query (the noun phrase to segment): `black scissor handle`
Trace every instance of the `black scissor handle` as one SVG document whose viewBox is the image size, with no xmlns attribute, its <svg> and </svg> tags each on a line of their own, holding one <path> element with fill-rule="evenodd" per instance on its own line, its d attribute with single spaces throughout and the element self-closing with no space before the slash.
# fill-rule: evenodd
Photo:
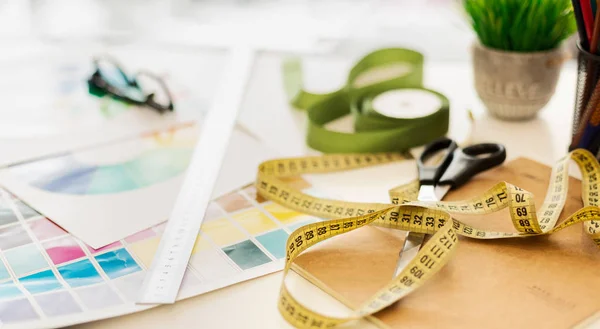
<svg viewBox="0 0 600 329">
<path fill-rule="evenodd" d="M 457 145 L 453 140 L 446 138 L 441 138 L 426 145 L 424 150 L 420 157 L 417 159 L 417 163 L 419 175 L 419 180 L 421 185 L 435 185 L 452 161 L 453 153 L 456 149 Z M 430 165 L 432 166 L 425 165 L 425 162 L 434 155 L 443 150 L 447 150 L 443 158 L 437 165 Z"/>
<path fill-rule="evenodd" d="M 477 174 L 499 165 L 503 163 L 506 158 L 506 151 L 503 145 L 495 143 L 480 143 L 461 149 L 455 150 L 452 161 L 437 184 L 444 185 L 450 184 L 454 188 L 459 187 L 471 178 Z"/>
</svg>

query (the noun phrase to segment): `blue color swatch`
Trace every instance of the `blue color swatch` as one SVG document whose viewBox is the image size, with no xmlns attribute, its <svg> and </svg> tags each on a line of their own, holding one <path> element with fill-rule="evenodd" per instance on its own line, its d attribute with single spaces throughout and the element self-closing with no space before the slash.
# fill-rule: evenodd
<svg viewBox="0 0 600 329">
<path fill-rule="evenodd" d="M 132 273 L 142 270 L 139 266 L 128 252 L 124 249 L 119 249 L 95 257 L 97 261 L 109 278 L 113 279 Z"/>
<path fill-rule="evenodd" d="M 286 257 L 286 241 L 289 235 L 282 229 L 281 229 L 256 237 L 256 238 L 272 255 L 279 259 Z"/>
<path fill-rule="evenodd" d="M 53 290 L 61 289 L 63 287 L 51 270 L 47 270 L 42 272 L 37 273 L 24 277 L 19 280 L 30 293 L 34 294 L 41 293 Z"/>
<path fill-rule="evenodd" d="M 58 268 L 60 274 L 71 287 L 79 287 L 89 285 L 96 283 L 102 282 L 103 280 L 92 264 L 88 259 L 85 259 L 80 261 L 63 266 Z"/>
</svg>

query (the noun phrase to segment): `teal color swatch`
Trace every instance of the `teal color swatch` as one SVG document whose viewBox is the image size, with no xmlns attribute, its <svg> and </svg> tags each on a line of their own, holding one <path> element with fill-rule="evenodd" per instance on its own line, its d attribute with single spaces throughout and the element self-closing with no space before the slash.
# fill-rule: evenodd
<svg viewBox="0 0 600 329">
<path fill-rule="evenodd" d="M 257 237 L 256 238 L 270 253 L 278 259 L 283 259 L 286 255 L 286 243 L 288 235 L 284 230 L 280 229 Z"/>
<path fill-rule="evenodd" d="M 247 240 L 237 244 L 223 248 L 223 251 L 241 268 L 245 270 L 267 263 L 272 260 L 264 254 L 251 240 Z"/>
<path fill-rule="evenodd" d="M 24 277 L 19 280 L 30 293 L 34 294 L 41 293 L 49 291 L 61 289 L 62 287 L 61 283 L 57 279 L 51 270 L 47 270 L 42 272 L 37 273 Z"/>
</svg>

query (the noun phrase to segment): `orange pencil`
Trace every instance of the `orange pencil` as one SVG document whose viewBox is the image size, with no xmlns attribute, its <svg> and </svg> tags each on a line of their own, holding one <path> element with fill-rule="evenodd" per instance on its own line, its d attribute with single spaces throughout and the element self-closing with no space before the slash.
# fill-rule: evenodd
<svg viewBox="0 0 600 329">
<path fill-rule="evenodd" d="M 589 53 L 595 54 L 598 50 L 598 41 L 600 34 L 600 23 L 599 25 L 600 18 L 600 7 L 597 7 L 599 10 L 596 11 L 596 15 L 595 16 L 593 29 L 590 47 L 589 51 L 591 52 Z M 597 6 L 600 6 L 600 0 L 596 0 L 596 2 Z"/>
</svg>

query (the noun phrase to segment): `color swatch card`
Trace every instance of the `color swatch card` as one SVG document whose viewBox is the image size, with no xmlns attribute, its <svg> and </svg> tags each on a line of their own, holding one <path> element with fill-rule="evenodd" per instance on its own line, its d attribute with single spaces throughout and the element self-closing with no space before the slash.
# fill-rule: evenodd
<svg viewBox="0 0 600 329">
<path fill-rule="evenodd" d="M 182 123 L 198 121 L 209 109 L 226 57 L 226 51 L 184 53 L 144 49 L 115 47 L 102 52 L 75 54 L 64 50 L 33 55 L 29 57 L 0 63 L 0 87 L 3 91 L 3 105 L 0 109 L 0 167 L 23 161 L 135 136 L 150 131 L 172 127 Z M 111 53 L 131 76 L 140 68 L 154 73 L 163 78 L 171 93 L 177 111 L 162 115 L 151 109 L 127 104 L 108 97 L 97 97 L 89 94 L 86 81 L 94 70 L 92 59 L 102 53 Z"/>
<path fill-rule="evenodd" d="M 48 158 L 11 167 L 0 171 L 0 184 L 66 230 L 94 248 L 99 248 L 167 220 L 172 210 L 195 146 L 199 130 L 195 124 L 169 130 L 86 150 Z M 256 169 L 261 162 L 273 157 L 273 153 L 251 137 L 237 130 L 233 134 L 225 157 L 225 161 L 217 181 L 216 196 L 252 182 L 255 177 Z"/>
<path fill-rule="evenodd" d="M 127 237 L 100 249 L 93 248 L 63 230 L 8 192 L 0 189 L 0 320 L 4 328 L 40 328 L 59 327 L 127 314 L 150 308 L 134 304 L 142 282 L 156 251 L 165 225 L 161 224 Z M 293 230 L 318 219 L 282 207 L 258 196 L 253 184 L 220 197 L 210 203 L 178 296 L 179 300 L 197 295 L 280 270 L 284 264 L 286 238 Z M 305 180 L 288 178 L 287 183 L 308 193 L 318 195 Z"/>
</svg>

